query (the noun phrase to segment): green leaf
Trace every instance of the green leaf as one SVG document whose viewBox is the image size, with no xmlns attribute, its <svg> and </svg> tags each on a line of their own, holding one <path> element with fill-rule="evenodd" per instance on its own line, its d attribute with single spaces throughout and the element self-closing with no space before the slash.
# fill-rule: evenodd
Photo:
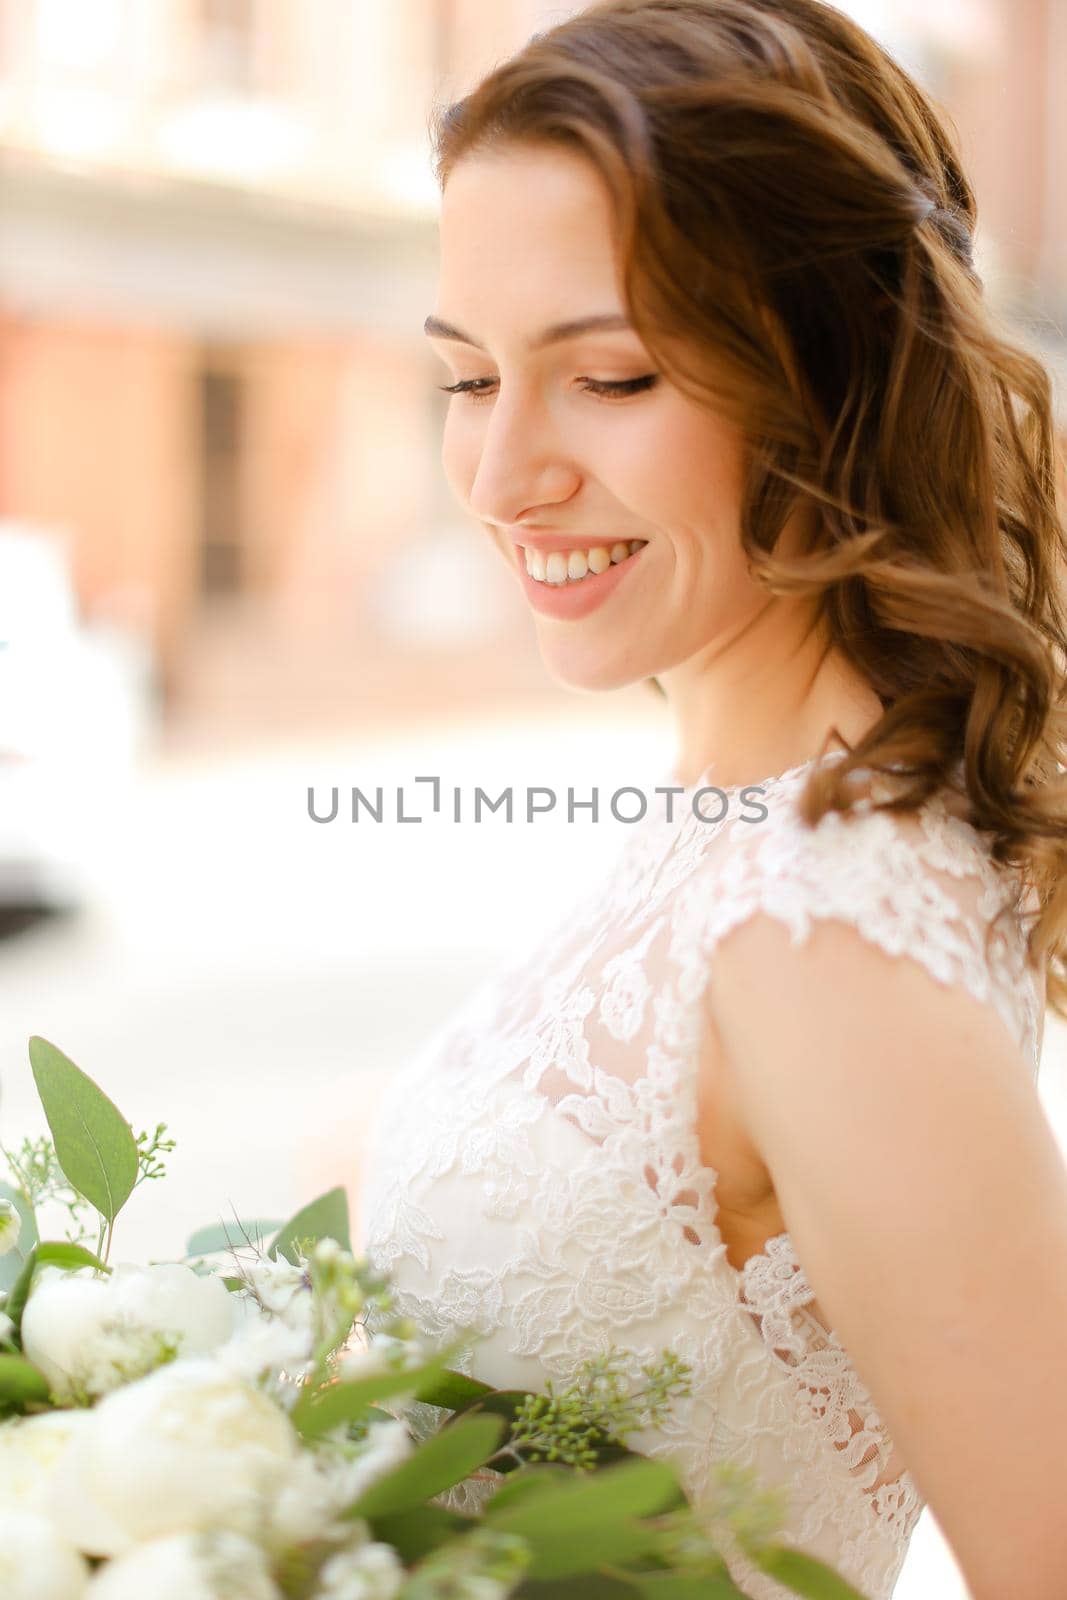
<svg viewBox="0 0 1067 1600">
<path fill-rule="evenodd" d="M 29 1402 L 47 1403 L 50 1392 L 49 1384 L 43 1373 L 23 1356 L 0 1352 L 0 1407 L 22 1407 Z"/>
<path fill-rule="evenodd" d="M 281 1229 L 266 1252 L 272 1260 L 280 1253 L 292 1264 L 296 1264 L 295 1243 L 308 1238 L 313 1241 L 328 1237 L 335 1239 L 342 1248 L 351 1250 L 350 1229 L 347 1194 L 343 1187 L 338 1186 L 326 1192 L 302 1208 Z"/>
<path fill-rule="evenodd" d="M 592 1573 L 603 1565 L 617 1566 L 646 1554 L 660 1542 L 659 1530 L 636 1521 L 621 1520 L 617 1522 L 593 1522 L 583 1529 L 572 1528 L 559 1533 L 548 1523 L 538 1533 L 524 1534 L 533 1554 L 527 1573 L 531 1578 L 550 1579 Z"/>
<path fill-rule="evenodd" d="M 866 1600 L 865 1596 L 831 1568 L 817 1559 L 798 1550 L 782 1545 L 767 1545 L 763 1549 L 750 1552 L 751 1558 L 760 1568 L 806 1600 Z"/>
<path fill-rule="evenodd" d="M 485 1462 L 497 1447 L 507 1425 L 502 1418 L 489 1416 L 461 1419 L 432 1435 L 405 1461 L 370 1486 L 347 1510 L 348 1517 L 365 1517 L 410 1510 L 461 1482 Z"/>
<path fill-rule="evenodd" d="M 34 1078 L 54 1142 L 57 1158 L 67 1181 L 112 1224 L 136 1184 L 139 1163 L 137 1146 L 132 1130 L 115 1105 L 89 1077 L 52 1044 L 37 1035 L 29 1040 L 29 1055 Z"/>
<path fill-rule="evenodd" d="M 45 1241 L 36 1245 L 37 1265 L 52 1264 L 71 1271 L 86 1266 L 108 1273 L 112 1270 L 100 1258 L 83 1246 L 64 1241 Z"/>
<path fill-rule="evenodd" d="M 366 1411 L 364 1421 L 369 1423 L 378 1422 L 391 1422 L 396 1420 L 391 1413 L 373 1406 L 369 1406 Z"/>
<path fill-rule="evenodd" d="M 497 1505 L 493 1498 L 485 1509 L 485 1521 L 493 1527 L 526 1538 L 533 1556 L 527 1576 L 537 1579 L 555 1579 L 590 1572 L 603 1565 L 615 1566 L 655 1550 L 662 1537 L 656 1528 L 633 1520 L 675 1506 L 684 1498 L 674 1471 L 665 1463 L 638 1457 L 591 1473 L 576 1474 L 536 1493 L 528 1493 Z"/>
<path fill-rule="evenodd" d="M 485 1509 L 487 1513 L 498 1514 L 508 1506 L 534 1497 L 563 1483 L 573 1482 L 578 1475 L 578 1469 L 552 1462 L 540 1462 L 523 1466 L 497 1488 Z"/>
<path fill-rule="evenodd" d="M 494 1391 L 491 1386 L 460 1372 L 450 1370 L 444 1372 L 438 1382 L 422 1396 L 425 1401 L 443 1408 L 457 1411 L 487 1396 L 504 1391 Z"/>
<path fill-rule="evenodd" d="M 36 1265 L 39 1246 L 34 1245 L 28 1253 L 3 1308 L 5 1313 L 14 1323 L 16 1332 L 20 1331 L 22 1314 L 28 1297 Z"/>
<path fill-rule="evenodd" d="M 745 1592 L 737 1586 L 727 1572 L 699 1575 L 695 1573 L 678 1571 L 674 1572 L 634 1574 L 631 1580 L 644 1600 L 745 1600 Z"/>
<path fill-rule="evenodd" d="M 0 1290 L 8 1290 L 15 1282 L 24 1263 L 26 1256 L 37 1240 L 38 1235 L 34 1211 L 22 1191 L 0 1181 L 0 1197 L 11 1201 L 21 1220 L 21 1227 L 18 1241 L 14 1248 L 0 1258 Z"/>
<path fill-rule="evenodd" d="M 300 1394 L 290 1414 L 292 1422 L 305 1440 L 313 1440 L 345 1423 L 364 1419 L 374 1402 L 399 1394 L 412 1394 L 421 1399 L 423 1388 L 438 1380 L 443 1369 L 466 1346 L 466 1341 L 450 1345 L 419 1367 L 379 1372 L 357 1380 L 328 1382 L 313 1390 L 307 1389 Z"/>
<path fill-rule="evenodd" d="M 588 1575 L 552 1580 L 540 1580 L 524 1577 L 514 1594 L 515 1600 L 634 1600 L 641 1592 L 636 1586 L 636 1578 L 624 1578 L 597 1571 L 595 1589 Z"/>
<path fill-rule="evenodd" d="M 444 1426 L 450 1426 L 460 1417 L 488 1414 L 504 1418 L 509 1426 L 509 1434 L 518 1408 L 529 1398 L 529 1391 L 513 1390 L 491 1390 L 487 1393 L 462 1407 Z M 517 1470 L 525 1464 L 520 1451 L 503 1456 L 499 1464 L 499 1469 L 502 1473 L 509 1474 Z"/>
<path fill-rule="evenodd" d="M 190 1236 L 186 1246 L 186 1254 L 189 1258 L 247 1246 L 250 1240 L 255 1242 L 280 1229 L 284 1225 L 279 1221 L 271 1220 L 234 1221 L 208 1225 L 199 1229 Z"/>
<path fill-rule="evenodd" d="M 374 1538 L 392 1546 L 405 1564 L 412 1564 L 469 1528 L 470 1519 L 441 1507 L 424 1505 L 414 1510 L 380 1515 L 370 1520 Z"/>
<path fill-rule="evenodd" d="M 359 1380 L 331 1382 L 314 1391 L 302 1390 L 290 1413 L 293 1424 L 306 1441 L 313 1441 L 343 1424 L 364 1420 L 375 1401 L 388 1399 L 397 1394 L 412 1392 L 413 1373 L 385 1372 Z"/>
<path fill-rule="evenodd" d="M 623 1524 L 628 1517 L 652 1515 L 685 1502 L 675 1472 L 664 1462 L 636 1456 L 631 1460 L 585 1474 L 530 1501 L 503 1508 L 492 1520 L 494 1527 L 523 1536 L 540 1534 L 548 1522 L 555 1533 L 587 1532 L 596 1522 Z M 492 1501 L 486 1508 L 487 1517 L 493 1513 Z"/>
</svg>

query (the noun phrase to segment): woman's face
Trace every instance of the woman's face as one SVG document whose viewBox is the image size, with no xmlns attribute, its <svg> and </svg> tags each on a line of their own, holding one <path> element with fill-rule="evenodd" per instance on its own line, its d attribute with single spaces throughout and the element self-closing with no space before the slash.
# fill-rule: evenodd
<svg viewBox="0 0 1067 1600">
<path fill-rule="evenodd" d="M 547 669 L 558 682 L 580 689 L 612 689 L 658 675 L 695 656 L 710 658 L 768 601 L 767 593 L 749 576 L 738 536 L 743 445 L 736 426 L 697 405 L 657 371 L 640 338 L 630 329 L 594 330 L 538 345 L 538 337 L 555 324 L 608 314 L 625 316 L 614 256 L 609 195 L 594 168 L 569 152 L 541 147 L 469 156 L 456 165 L 445 188 L 441 216 L 441 269 L 436 319 L 464 332 L 460 340 L 429 331 L 450 383 L 476 383 L 476 390 L 451 396 L 443 442 L 444 473 L 459 503 L 479 519 L 524 591 Z M 563 586 L 528 575 L 526 560 L 558 556 L 535 571 L 550 579 L 584 570 L 580 558 L 567 565 L 567 552 L 616 551 L 642 540 L 639 552 L 605 566 L 603 553 L 588 560 L 589 574 Z M 592 382 L 634 385 L 616 398 L 589 391 Z"/>
</svg>

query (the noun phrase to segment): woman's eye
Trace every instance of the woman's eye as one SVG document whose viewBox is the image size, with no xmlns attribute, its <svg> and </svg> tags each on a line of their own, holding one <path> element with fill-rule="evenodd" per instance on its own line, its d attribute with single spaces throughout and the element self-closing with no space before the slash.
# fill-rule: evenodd
<svg viewBox="0 0 1067 1600">
<path fill-rule="evenodd" d="M 658 382 L 658 374 L 648 374 L 641 377 L 629 380 L 597 380 L 584 377 L 578 380 L 584 390 L 604 398 L 622 398 L 651 388 Z M 465 394 L 475 401 L 488 397 L 483 386 L 492 384 L 496 381 L 488 378 L 462 380 L 450 386 L 437 386 L 448 395 Z"/>
</svg>

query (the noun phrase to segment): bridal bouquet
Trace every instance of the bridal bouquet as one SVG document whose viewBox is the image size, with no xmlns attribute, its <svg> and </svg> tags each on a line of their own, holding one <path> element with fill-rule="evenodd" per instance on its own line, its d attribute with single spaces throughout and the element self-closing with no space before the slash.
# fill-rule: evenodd
<svg viewBox="0 0 1067 1600">
<path fill-rule="evenodd" d="M 61 1051 L 37 1036 L 29 1042 L 30 1062 L 51 1135 L 1 1150 L 10 1182 L 0 1182 L 0 1593 L 8 1600 L 497 1600 L 505 1596 L 706 1600 L 739 1595 L 720 1551 L 732 1539 L 791 1592 L 824 1600 L 862 1600 L 831 1568 L 775 1540 L 782 1505 L 742 1473 L 722 1471 L 713 1503 L 690 1506 L 671 1467 L 627 1450 L 626 1434 L 663 1418 L 673 1396 L 687 1392 L 687 1367 L 668 1352 L 630 1389 L 615 1349 L 583 1365 L 566 1389 L 534 1395 L 495 1390 L 448 1366 L 477 1335 L 431 1350 L 394 1310 L 387 1279 L 351 1250 L 345 1192 L 331 1189 L 288 1221 L 215 1225 L 192 1235 L 183 1261 L 108 1265 L 116 1219 L 135 1187 L 165 1175 L 166 1124 L 136 1135 L 110 1099 Z M 478 1475 L 499 1485 L 477 1515 L 450 1508 L 448 1493 Z M 442 1424 L 418 1441 L 407 1418 L 416 1400 L 441 1408 Z M 65 1238 L 41 1237 L 47 1210 L 65 1216 Z"/>
</svg>

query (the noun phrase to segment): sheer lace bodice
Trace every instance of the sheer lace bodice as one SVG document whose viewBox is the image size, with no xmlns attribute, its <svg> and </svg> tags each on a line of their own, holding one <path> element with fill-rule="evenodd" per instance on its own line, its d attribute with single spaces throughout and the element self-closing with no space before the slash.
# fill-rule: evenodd
<svg viewBox="0 0 1067 1600">
<path fill-rule="evenodd" d="M 670 818 L 664 795 L 653 792 L 607 873 L 533 950 L 495 974 L 391 1082 L 380 1105 L 362 1200 L 366 1251 L 393 1276 L 398 1309 L 436 1339 L 463 1327 L 480 1330 L 466 1369 L 495 1387 L 543 1389 L 546 1378 L 565 1383 L 579 1361 L 614 1343 L 639 1367 L 670 1346 L 693 1367 L 692 1395 L 674 1403 L 667 1423 L 631 1437 L 633 1448 L 671 1458 L 693 1498 L 710 1489 L 713 1464 L 733 1460 L 788 1492 L 787 1538 L 829 1561 L 873 1600 L 889 1597 L 922 1503 L 872 1400 L 820 1309 L 787 1232 L 773 1237 L 739 1269 L 730 1263 L 716 1223 L 716 1172 L 700 1162 L 695 1107 L 704 995 L 718 942 L 757 910 L 783 921 L 798 944 L 819 918 L 836 918 L 890 954 L 916 960 L 941 984 L 961 985 L 1002 1020 L 1019 1044 L 1022 1070 L 1037 1071 L 1043 982 L 1027 965 L 1021 920 L 1011 913 L 998 921 L 987 952 L 984 928 L 1013 887 L 977 832 L 935 798 L 914 816 L 876 814 L 865 800 L 850 818 L 830 813 L 809 831 L 792 804 L 810 770 L 809 763 L 753 788 L 675 794 Z M 733 1575 L 753 1600 L 775 1600 L 787 1592 L 735 1554 Z M 490 1478 L 452 1492 L 458 1509 L 484 1500 L 498 1480 Z M 416 1404 L 415 1425 L 428 1428 L 435 1412 Z"/>
</svg>

